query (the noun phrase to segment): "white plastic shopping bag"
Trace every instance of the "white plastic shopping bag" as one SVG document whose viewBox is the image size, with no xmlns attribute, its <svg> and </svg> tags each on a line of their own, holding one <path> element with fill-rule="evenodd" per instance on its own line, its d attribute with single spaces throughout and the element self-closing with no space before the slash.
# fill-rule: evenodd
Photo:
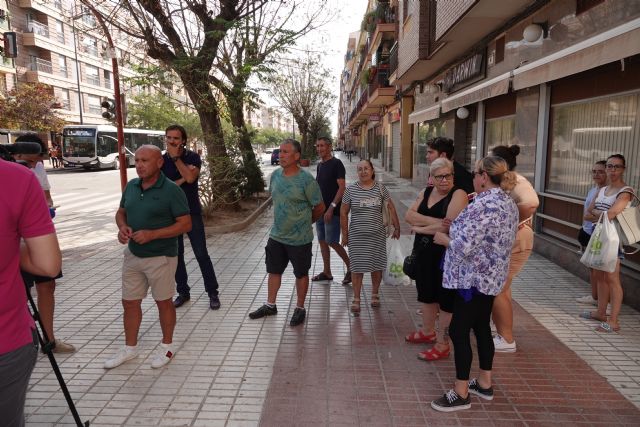
<svg viewBox="0 0 640 427">
<path fill-rule="evenodd" d="M 395 286 L 404 285 L 410 285 L 410 278 L 403 273 L 403 265 L 405 256 L 403 254 L 401 242 L 397 239 L 387 239 L 387 246 L 388 251 L 387 258 L 387 267 L 384 272 L 383 277 L 384 284 Z"/>
<path fill-rule="evenodd" d="M 580 261 L 588 267 L 599 270 L 610 272 L 614 272 L 618 261 L 618 253 L 620 244 L 618 235 L 614 225 L 608 218 L 606 211 L 601 215 L 594 229 L 588 244 Z"/>
</svg>

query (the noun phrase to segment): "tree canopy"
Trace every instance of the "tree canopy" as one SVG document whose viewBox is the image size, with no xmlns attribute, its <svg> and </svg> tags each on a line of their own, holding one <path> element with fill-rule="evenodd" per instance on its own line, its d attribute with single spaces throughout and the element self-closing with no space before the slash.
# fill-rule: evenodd
<svg viewBox="0 0 640 427">
<path fill-rule="evenodd" d="M 50 131 L 61 132 L 65 122 L 58 115 L 54 107 L 57 101 L 52 92 L 50 87 L 41 83 L 21 83 L 17 88 L 10 91 L 5 98 L 0 98 L 0 127 L 11 129 L 19 129 L 35 131 Z"/>
</svg>

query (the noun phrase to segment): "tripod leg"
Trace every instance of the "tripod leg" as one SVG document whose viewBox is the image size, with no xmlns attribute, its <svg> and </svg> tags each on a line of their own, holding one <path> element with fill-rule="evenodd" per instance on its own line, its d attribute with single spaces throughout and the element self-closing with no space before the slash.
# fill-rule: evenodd
<svg viewBox="0 0 640 427">
<path fill-rule="evenodd" d="M 78 427 L 89 426 L 90 424 L 88 420 L 83 424 L 64 380 L 56 360 L 52 352 L 53 346 L 49 341 L 41 319 L 28 287 L 27 287 L 26 291 L 31 308 L 32 316 L 39 326 L 40 330 L 36 329 L 39 341 L 44 351 L 48 357 L 53 370 L 59 383 L 75 422 Z"/>
</svg>

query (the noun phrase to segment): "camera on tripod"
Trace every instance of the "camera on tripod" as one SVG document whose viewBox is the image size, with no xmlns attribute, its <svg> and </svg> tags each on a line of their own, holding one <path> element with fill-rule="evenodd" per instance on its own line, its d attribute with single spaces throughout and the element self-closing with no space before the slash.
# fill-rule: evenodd
<svg viewBox="0 0 640 427">
<path fill-rule="evenodd" d="M 14 155 L 22 154 L 29 155 L 33 154 L 38 155 L 42 153 L 42 147 L 39 143 L 35 142 L 18 142 L 11 144 L 0 144 L 0 158 L 3 160 L 15 162 Z M 21 163 L 25 162 L 18 162 Z"/>
</svg>

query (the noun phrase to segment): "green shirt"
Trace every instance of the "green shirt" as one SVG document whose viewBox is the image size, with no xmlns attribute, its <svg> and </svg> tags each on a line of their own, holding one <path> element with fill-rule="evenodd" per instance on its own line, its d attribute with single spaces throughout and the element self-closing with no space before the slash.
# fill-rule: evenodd
<svg viewBox="0 0 640 427">
<path fill-rule="evenodd" d="M 120 203 L 120 207 L 125 209 L 127 224 L 134 231 L 159 229 L 173 225 L 178 217 L 190 214 L 185 194 L 175 183 L 170 180 L 161 172 L 160 176 L 154 185 L 145 190 L 141 189 L 142 180 L 138 178 L 132 179 L 125 188 Z M 141 245 L 130 239 L 128 245 L 129 249 L 134 256 L 141 257 L 168 256 L 174 257 L 178 255 L 177 237 L 156 239 Z"/>
<path fill-rule="evenodd" d="M 313 241 L 312 219 L 312 208 L 322 203 L 322 197 L 319 186 L 311 174 L 303 170 L 292 176 L 283 176 L 283 169 L 278 169 L 271 174 L 270 187 L 274 209 L 274 222 L 269 236 L 280 243 L 295 246 L 299 246 L 307 244 Z"/>
</svg>

